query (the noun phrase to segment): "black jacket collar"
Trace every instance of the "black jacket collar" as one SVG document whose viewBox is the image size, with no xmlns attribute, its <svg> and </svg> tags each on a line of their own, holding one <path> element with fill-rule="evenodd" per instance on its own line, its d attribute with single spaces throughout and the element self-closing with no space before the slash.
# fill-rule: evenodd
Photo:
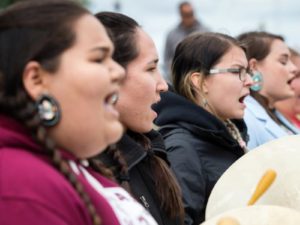
<svg viewBox="0 0 300 225">
<path fill-rule="evenodd" d="M 147 157 L 147 155 L 151 156 L 153 154 L 167 161 L 167 158 L 165 150 L 165 146 L 163 140 L 161 136 L 157 131 L 153 130 L 148 133 L 144 134 L 144 138 L 148 138 L 150 145 L 150 149 L 147 149 L 135 140 L 132 137 L 133 132 L 128 132 L 124 134 L 122 138 L 117 144 L 117 146 L 120 150 L 126 161 L 128 165 L 129 170 L 146 157 Z M 136 135 L 140 135 L 142 134 L 138 134 Z"/>
<path fill-rule="evenodd" d="M 201 107 L 191 102 L 185 98 L 173 92 L 169 91 L 161 94 L 161 100 L 154 108 L 158 114 L 155 124 L 160 127 L 160 132 L 164 135 L 171 131 L 176 127 L 181 127 L 188 130 L 193 133 L 197 135 L 213 141 L 225 146 L 237 147 L 238 144 L 233 138 L 230 134 L 222 121 L 221 121 L 213 115 Z M 244 140 L 247 142 L 248 138 L 247 133 L 247 128 L 245 122 L 242 120 L 231 120 L 235 124 L 239 130 Z"/>
</svg>

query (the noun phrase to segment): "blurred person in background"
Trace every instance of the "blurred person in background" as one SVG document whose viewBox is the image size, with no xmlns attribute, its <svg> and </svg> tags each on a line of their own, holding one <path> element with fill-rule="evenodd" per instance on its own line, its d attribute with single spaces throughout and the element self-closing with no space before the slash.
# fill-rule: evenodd
<svg viewBox="0 0 300 225">
<path fill-rule="evenodd" d="M 165 77 L 167 81 L 171 81 L 171 62 L 175 52 L 175 49 L 178 43 L 183 40 L 186 36 L 192 33 L 197 31 L 204 32 L 208 31 L 208 28 L 202 24 L 199 20 L 196 19 L 195 14 L 193 7 L 191 3 L 187 1 L 184 1 L 180 3 L 178 8 L 181 20 L 179 24 L 168 33 L 166 38 L 164 52 L 164 67 Z"/>
<path fill-rule="evenodd" d="M 295 78 L 292 80 L 291 85 L 295 93 L 295 96 L 291 98 L 275 103 L 275 108 L 280 112 L 291 122 L 297 127 L 300 128 L 300 53 L 295 50 L 290 48 L 291 55 L 291 59 L 297 68 L 295 75 Z"/>
<path fill-rule="evenodd" d="M 248 62 L 243 47 L 232 37 L 218 33 L 195 33 L 186 38 L 177 46 L 172 64 L 172 69 L 174 92 L 170 91 L 161 94 L 162 100 L 155 106 L 158 116 L 155 122 L 159 127 L 165 141 L 169 161 L 182 189 L 185 212 L 185 224 L 192 225 L 197 225 L 205 219 L 205 210 L 210 193 L 216 182 L 228 167 L 246 153 L 247 130 L 243 118 L 245 108 L 244 99 L 249 93 L 249 89 L 253 82 L 251 76 L 248 72 Z"/>
<path fill-rule="evenodd" d="M 159 133 L 153 130 L 153 121 L 157 115 L 152 108 L 154 104 L 160 101 L 160 93 L 167 91 L 167 84 L 163 78 L 158 68 L 158 55 L 156 47 L 150 36 L 140 27 L 136 21 L 123 14 L 108 12 L 101 12 L 95 15 L 104 25 L 110 35 L 115 47 L 113 58 L 125 68 L 126 75 L 116 107 L 120 114 L 120 119 L 124 126 L 126 131 L 121 140 L 116 144 L 115 148 L 111 147 L 108 151 L 101 155 L 100 158 L 106 165 L 113 169 L 115 176 L 120 184 L 132 194 L 152 215 L 160 225 L 177 225 L 182 224 L 183 218 L 183 209 L 180 189 L 172 172 L 168 165 L 163 139 Z"/>
<path fill-rule="evenodd" d="M 291 60 L 291 54 L 282 36 L 277 35 L 266 32 L 248 32 L 241 35 L 237 38 L 245 44 L 247 57 L 249 61 L 249 66 L 254 78 L 260 77 L 261 81 L 261 86 L 256 88 L 256 90 L 251 90 L 251 96 L 247 97 L 245 101 L 246 105 L 245 115 L 244 119 L 247 125 L 249 138 L 248 147 L 252 149 L 264 143 L 277 138 L 291 134 L 296 134 L 300 131 L 292 124 L 280 113 L 275 108 L 275 104 L 276 102 L 290 98 L 294 96 L 294 92 L 291 86 L 291 82 L 295 76 L 297 69 Z"/>
</svg>

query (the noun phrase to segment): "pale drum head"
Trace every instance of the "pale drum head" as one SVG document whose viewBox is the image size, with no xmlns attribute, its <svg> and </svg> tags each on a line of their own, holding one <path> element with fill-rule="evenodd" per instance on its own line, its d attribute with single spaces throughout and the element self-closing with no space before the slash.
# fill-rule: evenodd
<svg viewBox="0 0 300 225">
<path fill-rule="evenodd" d="M 246 154 L 229 167 L 217 182 L 213 189 L 209 198 L 206 210 L 206 220 L 221 213 L 236 208 L 245 207 L 254 191 L 260 179 L 268 169 L 274 169 L 277 175 L 273 183 L 269 188 L 257 201 L 254 205 L 274 205 L 286 207 L 298 210 L 300 213 L 300 135 L 292 135 L 277 139 L 262 145 L 252 150 Z"/>
<path fill-rule="evenodd" d="M 208 220 L 200 225 L 300 225 L 300 213 L 293 209 L 278 206 L 262 205 L 257 206 L 250 206 L 242 208 L 237 208 L 223 213 Z"/>
</svg>

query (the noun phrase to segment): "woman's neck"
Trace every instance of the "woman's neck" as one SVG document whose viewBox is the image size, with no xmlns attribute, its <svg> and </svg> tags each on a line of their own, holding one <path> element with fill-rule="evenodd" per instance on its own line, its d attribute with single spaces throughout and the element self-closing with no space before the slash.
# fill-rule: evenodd
<svg viewBox="0 0 300 225">
<path fill-rule="evenodd" d="M 267 105 L 268 103 L 267 107 L 271 110 L 273 110 L 275 108 L 275 104 L 277 101 L 273 98 L 263 91 L 261 91 L 257 93 L 259 93 L 259 95 L 260 95 L 267 100 Z"/>
</svg>

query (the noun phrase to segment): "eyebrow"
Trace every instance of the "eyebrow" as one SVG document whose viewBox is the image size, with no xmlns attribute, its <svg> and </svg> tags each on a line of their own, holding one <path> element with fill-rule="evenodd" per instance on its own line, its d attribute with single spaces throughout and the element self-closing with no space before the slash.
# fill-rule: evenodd
<svg viewBox="0 0 300 225">
<path fill-rule="evenodd" d="M 231 65 L 233 66 L 237 66 L 243 68 L 247 68 L 248 66 L 249 65 L 245 66 L 241 64 L 243 63 L 236 64 L 238 63 L 234 63 L 234 64 Z"/>
<path fill-rule="evenodd" d="M 284 53 L 285 54 L 281 54 L 280 57 L 284 57 L 289 58 L 290 56 L 288 54 Z"/>
<path fill-rule="evenodd" d="M 109 53 L 111 49 L 108 47 L 97 47 L 90 49 L 90 52 L 93 52 L 98 51 L 104 54 L 108 54 Z"/>
<path fill-rule="evenodd" d="M 154 59 L 156 60 L 153 60 L 147 63 L 149 65 L 153 63 L 156 64 L 158 63 L 159 59 Z"/>
</svg>

